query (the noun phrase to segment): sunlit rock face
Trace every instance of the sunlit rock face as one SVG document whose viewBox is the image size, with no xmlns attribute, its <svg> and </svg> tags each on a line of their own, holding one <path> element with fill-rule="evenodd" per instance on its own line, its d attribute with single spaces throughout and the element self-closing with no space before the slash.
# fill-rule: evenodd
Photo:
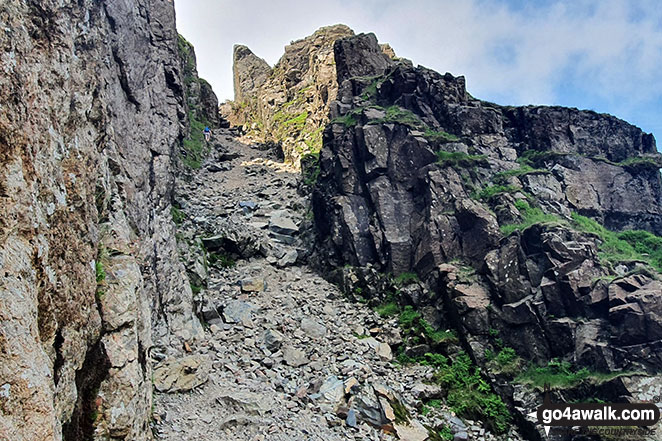
<svg viewBox="0 0 662 441">
<path fill-rule="evenodd" d="M 201 328 L 192 315 L 190 288 L 177 254 L 169 203 L 173 184 L 173 154 L 184 133 L 186 112 L 172 2 L 155 0 L 107 1 L 7 1 L 0 5 L 0 45 L 2 53 L 0 83 L 0 268 L 0 409 L 0 434 L 11 434 L 11 440 L 150 439 L 151 370 L 147 355 L 152 343 L 152 327 L 176 338 L 192 339 Z"/>
</svg>

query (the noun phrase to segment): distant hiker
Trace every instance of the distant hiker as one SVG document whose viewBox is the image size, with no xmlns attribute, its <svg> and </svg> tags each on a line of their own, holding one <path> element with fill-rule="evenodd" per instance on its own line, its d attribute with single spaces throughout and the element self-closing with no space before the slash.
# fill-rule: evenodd
<svg viewBox="0 0 662 441">
<path fill-rule="evenodd" d="M 211 131 L 209 127 L 205 127 L 204 131 L 203 131 L 205 139 L 208 143 L 209 139 L 210 141 Z"/>
</svg>

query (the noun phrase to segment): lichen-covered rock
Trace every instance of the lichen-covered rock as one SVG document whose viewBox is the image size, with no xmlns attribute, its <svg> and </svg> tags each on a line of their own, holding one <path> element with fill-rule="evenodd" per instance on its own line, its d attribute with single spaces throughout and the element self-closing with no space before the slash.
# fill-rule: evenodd
<svg viewBox="0 0 662 441">
<path fill-rule="evenodd" d="M 187 111 L 172 3 L 150 0 L 112 1 L 54 1 L 28 2 L 9 0 L 0 4 L 0 49 L 2 56 L 0 135 L 0 350 L 0 387 L 7 391 L 0 396 L 0 432 L 17 441 L 75 439 L 150 439 L 151 368 L 147 350 L 152 346 L 152 325 L 176 338 L 191 339 L 202 330 L 192 311 L 191 291 L 182 265 L 178 262 L 170 204 L 174 180 L 174 154 L 185 129 Z"/>
</svg>

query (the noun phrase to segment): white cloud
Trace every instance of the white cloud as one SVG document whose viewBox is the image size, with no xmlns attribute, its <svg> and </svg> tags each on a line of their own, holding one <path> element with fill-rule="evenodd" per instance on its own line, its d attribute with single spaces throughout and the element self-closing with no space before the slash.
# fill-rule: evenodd
<svg viewBox="0 0 662 441">
<path fill-rule="evenodd" d="M 475 96 L 512 104 L 568 104 L 568 100 L 582 108 L 583 99 L 607 107 L 598 109 L 622 116 L 637 115 L 637 108 L 650 108 L 655 102 L 662 113 L 662 83 L 659 79 L 662 68 L 662 11 L 657 0 L 583 0 L 550 2 L 481 0 L 352 1 L 348 0 L 327 0 L 323 2 L 258 0 L 180 0 L 177 5 L 179 31 L 196 46 L 200 74 L 210 81 L 221 99 L 232 98 L 232 44 L 245 43 L 257 54 L 273 64 L 283 52 L 283 47 L 292 40 L 305 37 L 324 24 L 345 23 L 358 32 L 374 32 L 382 42 L 390 42 L 399 55 L 436 70 L 466 76 L 468 88 Z"/>
</svg>

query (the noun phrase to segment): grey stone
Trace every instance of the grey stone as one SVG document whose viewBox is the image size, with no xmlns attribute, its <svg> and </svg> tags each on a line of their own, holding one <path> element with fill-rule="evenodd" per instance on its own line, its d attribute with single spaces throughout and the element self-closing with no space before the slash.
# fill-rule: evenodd
<svg viewBox="0 0 662 441">
<path fill-rule="evenodd" d="M 192 355 L 179 359 L 169 360 L 157 366 L 154 370 L 154 387 L 161 392 L 182 392 L 190 390 L 205 383 L 208 379 L 209 371 L 209 363 L 206 357 L 196 355 Z"/>
<path fill-rule="evenodd" d="M 283 342 L 284 342 L 285 338 L 281 333 L 273 329 L 269 329 L 265 331 L 263 338 L 265 345 L 268 350 L 272 352 L 276 352 L 281 347 Z"/>
<path fill-rule="evenodd" d="M 295 367 L 299 367 L 308 364 L 309 360 L 306 355 L 302 350 L 295 348 L 291 346 L 286 346 L 283 350 L 283 358 L 285 362 L 288 366 Z"/>
<path fill-rule="evenodd" d="M 255 306 L 249 303 L 236 300 L 232 300 L 225 305 L 223 309 L 223 318 L 226 323 L 237 323 L 247 327 L 253 327 L 252 317 L 252 313 L 255 309 Z"/>
<path fill-rule="evenodd" d="M 301 320 L 301 329 L 309 336 L 313 338 L 322 338 L 326 336 L 327 331 L 326 327 L 317 321 L 307 317 Z"/>
</svg>

